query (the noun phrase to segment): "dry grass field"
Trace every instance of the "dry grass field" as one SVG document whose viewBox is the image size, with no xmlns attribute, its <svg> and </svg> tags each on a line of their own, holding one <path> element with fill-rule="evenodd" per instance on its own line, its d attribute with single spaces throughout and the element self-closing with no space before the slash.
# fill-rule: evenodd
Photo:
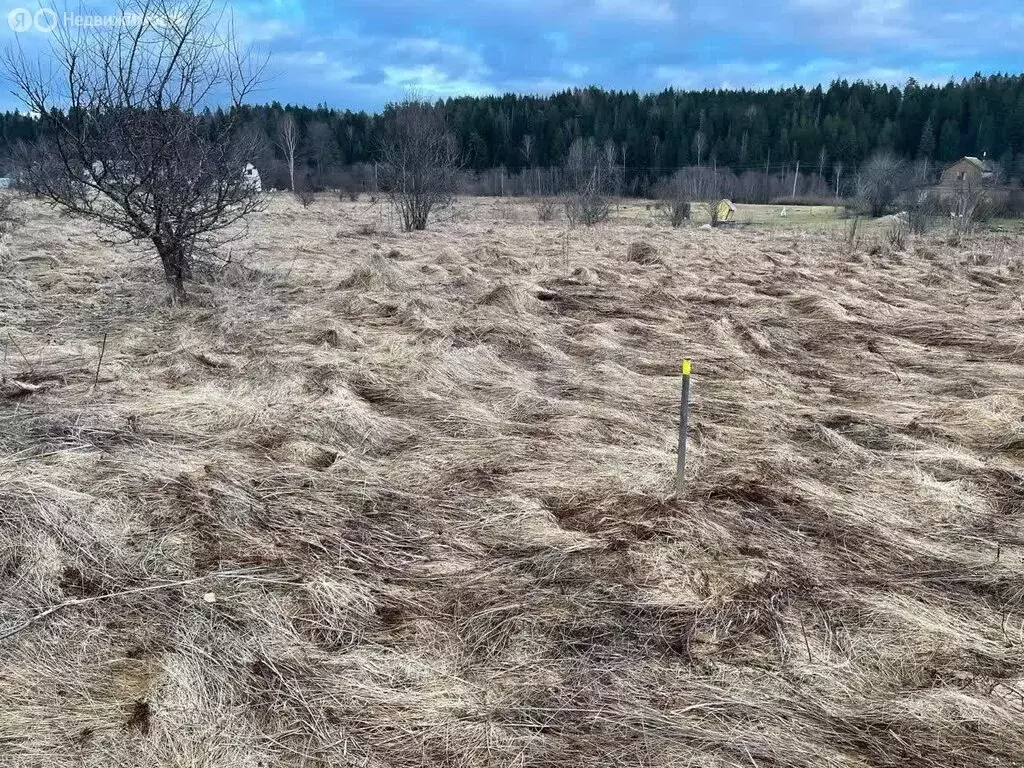
<svg viewBox="0 0 1024 768">
<path fill-rule="evenodd" d="M 530 204 L 471 199 L 427 233 L 394 233 L 381 207 L 324 199 L 308 210 L 280 196 L 231 250 L 232 263 L 179 307 L 166 305 L 155 258 L 98 243 L 92 226 L 23 201 L 24 225 L 6 238 L 0 266 L 0 767 L 188 768 L 740 766 L 745 767 L 1022 766 L 1024 755 L 1024 259 L 1021 239 L 985 234 L 958 248 L 923 238 L 896 252 L 871 232 L 851 247 L 838 232 L 672 229 L 622 217 L 586 232 L 538 222 Z M 695 359 L 687 492 L 673 497 L 680 357 Z M 654 246 L 641 263 L 626 256 L 631 242 Z"/>
</svg>

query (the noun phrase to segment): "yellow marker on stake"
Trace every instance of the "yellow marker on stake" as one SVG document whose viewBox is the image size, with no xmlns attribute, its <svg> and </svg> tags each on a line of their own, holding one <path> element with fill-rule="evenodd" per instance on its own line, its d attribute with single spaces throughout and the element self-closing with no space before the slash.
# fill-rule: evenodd
<svg viewBox="0 0 1024 768">
<path fill-rule="evenodd" d="M 677 465 L 676 492 L 677 496 L 681 496 L 684 488 L 684 482 L 688 425 L 689 397 L 690 381 L 692 366 L 691 359 L 687 358 L 682 361 L 681 367 L 682 375 L 682 383 L 679 432 L 677 454 Z"/>
</svg>

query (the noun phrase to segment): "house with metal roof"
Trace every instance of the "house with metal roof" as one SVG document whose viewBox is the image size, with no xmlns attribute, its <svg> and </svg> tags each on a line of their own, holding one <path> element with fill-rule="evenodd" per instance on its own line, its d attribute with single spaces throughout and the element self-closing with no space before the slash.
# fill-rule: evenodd
<svg viewBox="0 0 1024 768">
<path fill-rule="evenodd" d="M 939 186 L 945 188 L 952 189 L 963 186 L 976 187 L 989 184 L 994 180 L 994 174 L 992 166 L 986 160 L 971 156 L 965 156 L 945 169 L 942 175 Z"/>
</svg>

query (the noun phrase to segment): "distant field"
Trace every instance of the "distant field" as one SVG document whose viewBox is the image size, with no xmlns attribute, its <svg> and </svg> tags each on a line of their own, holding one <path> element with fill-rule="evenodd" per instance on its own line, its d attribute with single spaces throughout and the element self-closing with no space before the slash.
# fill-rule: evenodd
<svg viewBox="0 0 1024 768">
<path fill-rule="evenodd" d="M 852 217 L 842 206 L 806 206 L 746 204 L 738 203 L 734 221 L 741 225 L 768 229 L 813 232 L 827 232 L 848 227 Z M 657 203 L 650 201 L 628 201 L 620 204 L 616 210 L 616 216 L 641 221 L 658 220 Z M 995 219 L 980 226 L 983 231 L 1019 233 L 1024 231 L 1024 219 Z M 891 225 L 891 221 L 885 218 L 874 220 L 859 216 L 858 229 L 865 231 L 877 231 Z M 694 204 L 692 217 L 693 223 L 698 225 L 709 221 L 705 205 Z M 938 234 L 948 229 L 948 223 L 936 218 L 935 227 Z"/>
<path fill-rule="evenodd" d="M 193 303 L 168 307 L 153 256 L 98 241 L 93 226 L 23 201 L 24 224 L 0 244 L 0 767 L 5 768 L 609 768 L 618 766 L 732 768 L 1018 768 L 1024 764 L 1024 268 L 1020 237 L 986 233 L 954 249 L 944 237 L 910 238 L 900 251 L 870 228 L 848 244 L 825 208 L 794 209 L 779 227 L 776 206 L 740 206 L 740 219 L 774 226 L 669 229 L 632 201 L 599 228 L 567 230 L 563 222 L 540 223 L 532 202 L 465 198 L 427 232 L 399 233 L 386 206 L 322 198 L 307 210 L 280 194 L 230 251 L 231 265 L 191 287 Z M 686 493 L 673 495 L 681 357 L 695 361 Z"/>
<path fill-rule="evenodd" d="M 741 224 L 773 228 L 815 230 L 826 230 L 841 224 L 843 220 L 840 215 L 841 208 L 830 206 L 787 206 L 744 204 L 737 204 L 737 211 L 733 220 Z M 656 201 L 633 201 L 622 202 L 616 209 L 616 216 L 641 221 L 651 220 L 657 222 L 659 215 Z M 707 223 L 708 219 L 706 207 L 696 202 L 692 209 L 692 219 L 695 224 Z M 785 217 L 781 215 L 783 210 L 787 211 Z"/>
</svg>

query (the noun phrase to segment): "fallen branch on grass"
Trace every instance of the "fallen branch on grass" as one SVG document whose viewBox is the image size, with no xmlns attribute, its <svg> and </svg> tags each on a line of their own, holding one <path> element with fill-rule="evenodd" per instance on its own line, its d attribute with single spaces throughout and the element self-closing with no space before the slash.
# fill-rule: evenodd
<svg viewBox="0 0 1024 768">
<path fill-rule="evenodd" d="M 51 607 L 31 617 L 20 624 L 0 635 L 1 642 L 23 631 L 32 625 L 64 609 L 107 599 L 141 593 L 173 588 L 202 582 L 214 578 L 234 577 L 252 575 L 252 571 L 228 571 L 208 574 L 190 579 L 141 587 L 68 601 Z"/>
</svg>

